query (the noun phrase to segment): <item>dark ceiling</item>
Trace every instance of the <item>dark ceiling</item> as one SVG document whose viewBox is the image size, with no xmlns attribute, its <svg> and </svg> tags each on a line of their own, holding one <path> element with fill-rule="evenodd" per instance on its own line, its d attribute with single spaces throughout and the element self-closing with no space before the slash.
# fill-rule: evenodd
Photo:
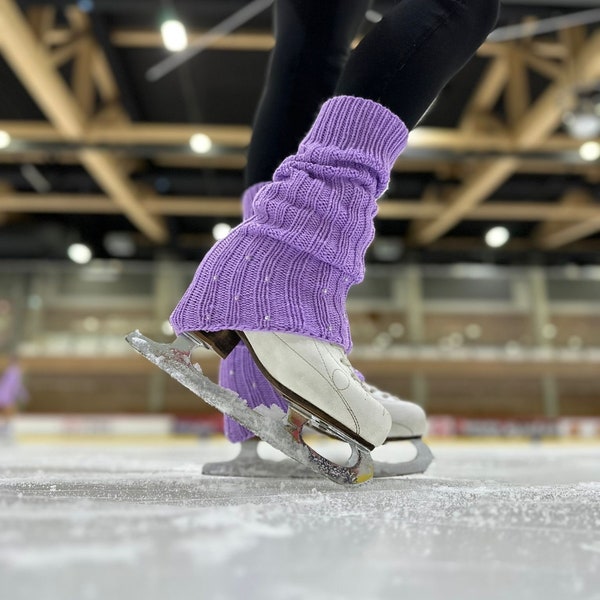
<svg viewBox="0 0 600 600">
<path fill-rule="evenodd" d="M 250 125 L 260 94 L 268 58 L 268 50 L 231 50 L 207 49 L 155 83 L 147 80 L 146 71 L 169 55 L 162 47 L 135 47 L 113 43 L 112 33 L 118 30 L 156 31 L 165 8 L 174 7 L 188 30 L 208 30 L 248 3 L 241 0 L 206 0 L 162 2 L 143 0 L 90 0 L 77 3 L 88 15 L 93 37 L 102 48 L 120 92 L 120 105 L 131 123 Z M 107 233 L 120 232 L 135 242 L 133 258 L 150 260 L 165 249 L 186 260 L 198 260 L 210 245 L 212 225 L 223 220 L 235 225 L 239 217 L 216 214 L 207 216 L 164 215 L 169 240 L 163 243 L 152 242 L 123 214 L 60 212 L 35 208 L 2 210 L 2 190 L 18 198 L 22 195 L 102 195 L 106 190 L 72 155 L 86 145 L 72 140 L 16 140 L 0 156 L 0 258 L 64 258 L 67 244 L 78 239 L 90 245 L 97 257 L 111 257 L 105 245 Z M 506 218 L 465 218 L 454 224 L 431 244 L 413 244 L 410 240 L 412 218 L 383 218 L 377 220 L 379 239 L 369 256 L 369 260 L 434 262 L 487 261 L 506 263 L 600 263 L 600 228 L 575 241 L 552 249 L 534 244 L 536 233 L 544 224 L 542 218 L 513 219 L 508 212 Z M 145 142 L 119 146 L 117 158 L 132 162 L 127 175 L 136 188 L 160 197 L 239 197 L 243 190 L 242 167 L 194 163 L 192 153 L 185 145 Z M 517 170 L 488 194 L 483 203 L 558 204 L 571 189 L 584 190 L 591 209 L 600 207 L 600 166 L 584 165 L 573 150 L 546 148 L 542 145 L 520 151 L 537 167 Z M 476 150 L 416 149 L 408 156 L 406 166 L 394 173 L 387 196 L 392 200 L 424 200 L 435 189 L 441 198 L 466 180 L 465 166 L 518 153 L 504 149 Z M 492 59 L 486 54 L 477 56 L 450 82 L 422 123 L 422 127 L 458 130 L 466 107 Z M 0 123 L 46 120 L 46 114 L 5 59 L 0 57 Z M 586 0 L 503 3 L 499 27 L 533 18 L 547 18 L 599 7 L 599 1 Z M 494 225 L 505 225 L 514 237 L 506 247 L 491 251 L 482 240 L 485 232 Z M 532 69 L 528 74 L 531 106 L 544 94 L 550 82 Z M 243 26 L 242 31 L 268 33 L 272 23 L 269 9 Z M 509 120 L 501 97 L 488 110 L 500 123 Z M 54 27 L 66 29 L 68 21 L 62 10 L 72 3 L 53 2 L 58 10 Z M 73 62 L 59 66 L 64 81 L 72 81 Z M 244 149 L 223 147 L 216 150 L 224 156 L 240 154 Z M 391 1 L 375 1 L 373 9 L 384 14 Z M 24 15 L 40 3 L 18 2 Z M 548 42 L 561 41 L 560 34 L 549 34 Z M 592 24 L 584 32 L 590 37 L 596 30 Z M 566 138 L 565 129 L 558 129 L 555 134 Z"/>
</svg>

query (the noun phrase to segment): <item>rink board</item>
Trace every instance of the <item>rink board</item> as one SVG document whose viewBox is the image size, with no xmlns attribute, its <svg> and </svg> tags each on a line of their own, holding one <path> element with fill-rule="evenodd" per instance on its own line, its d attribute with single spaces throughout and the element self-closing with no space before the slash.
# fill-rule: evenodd
<svg viewBox="0 0 600 600">
<path fill-rule="evenodd" d="M 222 429 L 222 419 L 221 415 L 205 416 L 185 415 L 181 416 L 166 414 L 159 415 L 77 414 L 49 415 L 37 414 L 20 414 L 14 421 L 15 433 L 19 436 L 88 435 L 113 436 L 173 436 L 178 435 L 207 436 L 220 433 Z M 480 437 L 509 439 L 514 438 L 526 439 L 533 438 L 562 438 L 590 440 L 600 439 L 600 418 L 590 417 L 563 417 L 555 419 L 482 419 L 435 415 L 428 418 L 428 434 L 431 438 Z"/>
</svg>

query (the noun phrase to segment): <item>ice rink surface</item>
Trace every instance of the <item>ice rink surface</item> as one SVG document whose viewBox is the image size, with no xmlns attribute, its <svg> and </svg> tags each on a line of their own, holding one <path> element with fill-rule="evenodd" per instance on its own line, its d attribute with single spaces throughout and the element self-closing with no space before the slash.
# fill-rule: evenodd
<svg viewBox="0 0 600 600">
<path fill-rule="evenodd" d="M 580 446 L 433 444 L 436 460 L 426 475 L 375 481 L 351 490 L 323 480 L 285 480 L 216 478 L 201 475 L 203 462 L 231 458 L 237 450 L 224 442 L 214 441 L 188 445 L 28 445 L 0 448 L 0 597 L 7 600 L 172 599 L 244 599 L 279 600 L 474 599 L 600 600 L 600 446 Z"/>
</svg>

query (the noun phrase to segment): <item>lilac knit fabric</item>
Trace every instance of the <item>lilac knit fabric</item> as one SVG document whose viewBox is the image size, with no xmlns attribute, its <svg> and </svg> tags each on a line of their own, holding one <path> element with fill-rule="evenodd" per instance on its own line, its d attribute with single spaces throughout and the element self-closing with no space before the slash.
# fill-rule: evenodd
<svg viewBox="0 0 600 600">
<path fill-rule="evenodd" d="M 391 167 L 407 142 L 408 130 L 399 118 L 384 107 L 370 100 L 341 95 L 324 103 L 313 126 L 300 145 L 297 153 L 285 159 L 275 173 L 273 180 L 259 191 L 254 202 L 255 215 L 232 230 L 228 236 L 213 246 L 199 266 L 192 282 L 171 316 L 171 322 L 176 332 L 199 330 L 216 331 L 226 329 L 258 331 L 279 331 L 309 336 L 342 346 L 348 352 L 352 347 L 345 305 L 349 287 L 361 281 L 364 275 L 364 254 L 374 235 L 373 219 L 377 209 L 376 200 L 387 187 Z"/>
<path fill-rule="evenodd" d="M 221 361 L 219 373 L 219 385 L 234 391 L 247 402 L 248 406 L 252 408 L 261 405 L 269 407 L 275 405 L 282 409 L 284 413 L 287 412 L 287 403 L 275 390 L 260 371 L 254 362 L 248 350 L 243 344 L 239 344 L 225 360 Z M 255 436 L 252 432 L 245 428 L 229 417 L 224 416 L 224 433 L 231 442 L 240 442 Z"/>
<path fill-rule="evenodd" d="M 276 405 L 287 413 L 287 402 L 279 395 L 257 367 L 245 345 L 239 344 L 228 357 L 221 361 L 219 373 L 219 385 L 232 390 L 245 400 L 251 408 L 261 405 L 271 406 Z M 224 433 L 231 442 L 241 442 L 254 437 L 253 433 L 225 414 L 224 419 Z M 246 190 L 242 197 L 243 219 L 247 219 L 254 215 L 253 202 L 256 194 L 267 182 L 262 182 L 252 186 Z"/>
<path fill-rule="evenodd" d="M 260 182 L 253 185 L 246 189 L 242 196 L 242 217 L 244 221 L 255 215 L 253 205 L 255 198 L 257 194 L 268 182 Z"/>
<path fill-rule="evenodd" d="M 0 379 L 0 407 L 5 407 L 13 405 L 19 400 L 23 400 L 27 399 L 28 395 L 27 391 L 24 386 L 22 380 L 22 375 L 20 367 L 16 364 L 12 364 L 7 367 Z"/>
</svg>

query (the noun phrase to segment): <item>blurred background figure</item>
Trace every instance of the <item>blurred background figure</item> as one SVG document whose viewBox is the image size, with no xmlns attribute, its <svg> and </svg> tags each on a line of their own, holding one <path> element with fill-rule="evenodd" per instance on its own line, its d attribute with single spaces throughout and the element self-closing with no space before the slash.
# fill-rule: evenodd
<svg viewBox="0 0 600 600">
<path fill-rule="evenodd" d="M 29 395 L 23 381 L 23 373 L 17 357 L 12 355 L 8 366 L 5 370 L 0 379 L 0 442 L 12 441 L 14 439 L 13 418 L 17 412 L 19 403 L 28 400 Z"/>
</svg>

